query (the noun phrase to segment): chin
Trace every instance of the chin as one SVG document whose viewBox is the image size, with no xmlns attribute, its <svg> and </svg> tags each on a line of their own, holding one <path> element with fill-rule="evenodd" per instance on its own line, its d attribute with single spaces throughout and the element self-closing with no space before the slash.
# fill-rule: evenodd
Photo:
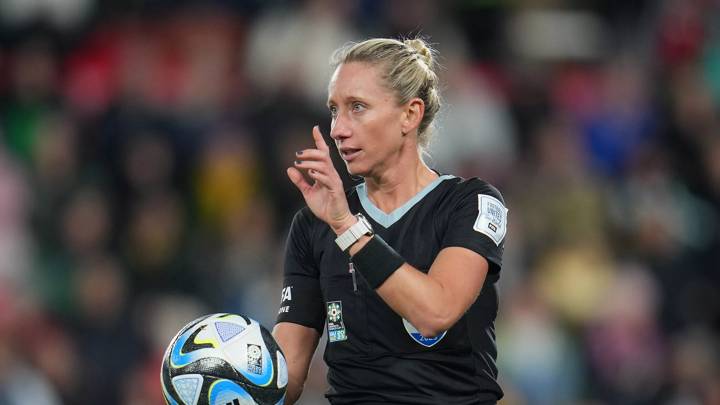
<svg viewBox="0 0 720 405">
<path fill-rule="evenodd" d="M 368 172 L 367 168 L 362 167 L 356 164 L 350 164 L 346 163 L 346 168 L 349 175 L 353 176 L 357 176 L 366 177 L 366 176 Z"/>
</svg>

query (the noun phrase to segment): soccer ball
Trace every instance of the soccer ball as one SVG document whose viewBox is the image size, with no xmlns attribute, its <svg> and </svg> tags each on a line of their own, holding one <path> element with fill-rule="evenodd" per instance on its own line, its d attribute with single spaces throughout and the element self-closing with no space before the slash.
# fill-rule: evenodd
<svg viewBox="0 0 720 405">
<path fill-rule="evenodd" d="M 204 316 L 189 323 L 173 338 L 164 355 L 161 372 L 161 380 L 164 398 L 168 405 L 282 405 L 288 379 L 286 362 L 282 352 L 270 333 L 255 320 L 237 314 L 219 313 Z"/>
</svg>

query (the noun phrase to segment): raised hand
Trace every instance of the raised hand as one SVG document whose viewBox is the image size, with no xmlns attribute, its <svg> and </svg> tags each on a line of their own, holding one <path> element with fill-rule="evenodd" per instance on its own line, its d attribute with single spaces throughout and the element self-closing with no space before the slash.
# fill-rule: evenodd
<svg viewBox="0 0 720 405">
<path fill-rule="evenodd" d="M 330 158 L 330 150 L 323 138 L 318 125 L 313 128 L 312 133 L 316 148 L 296 152 L 296 159 L 293 166 L 287 169 L 288 176 L 302 194 L 306 203 L 315 216 L 327 223 L 336 233 L 340 233 L 351 226 L 357 220 L 350 212 L 341 179 Z M 300 171 L 304 170 L 313 181 L 311 184 Z"/>
</svg>

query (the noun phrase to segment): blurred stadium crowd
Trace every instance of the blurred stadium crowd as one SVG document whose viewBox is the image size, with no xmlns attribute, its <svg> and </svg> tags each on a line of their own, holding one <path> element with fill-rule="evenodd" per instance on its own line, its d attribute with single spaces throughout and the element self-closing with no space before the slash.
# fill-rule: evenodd
<svg viewBox="0 0 720 405">
<path fill-rule="evenodd" d="M 712 0 L 617 1 L 501 1 L 259 0 L 192 2 L 185 1 L 1 0 L 0 11 L 0 404 L 160 404 L 159 365 L 166 343 L 183 324 L 206 312 L 238 312 L 252 316 L 271 329 L 279 301 L 284 236 L 301 198 L 284 175 L 295 151 L 311 145 L 310 129 L 318 122 L 327 134 L 329 119 L 325 106 L 329 53 L 344 42 L 372 36 L 427 35 L 440 51 L 445 103 L 428 161 L 442 172 L 486 178 L 503 191 L 511 213 L 501 284 L 501 310 L 497 325 L 501 379 L 507 394 L 503 404 L 720 404 L 720 7 Z M 303 403 L 323 403 L 324 371 L 316 360 Z"/>
</svg>

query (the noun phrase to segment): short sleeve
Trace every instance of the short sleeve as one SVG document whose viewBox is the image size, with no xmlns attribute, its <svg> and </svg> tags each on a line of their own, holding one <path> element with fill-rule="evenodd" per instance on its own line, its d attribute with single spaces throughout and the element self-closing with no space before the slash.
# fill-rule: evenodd
<svg viewBox="0 0 720 405">
<path fill-rule="evenodd" d="M 305 208 L 297 213 L 293 220 L 286 244 L 283 286 L 281 293 L 281 302 L 276 322 L 290 322 L 313 328 L 322 334 L 325 320 L 325 313 L 321 293 L 318 268 L 313 256 L 312 239 L 312 215 L 309 210 Z"/>
<path fill-rule="evenodd" d="M 441 248 L 454 246 L 467 248 L 476 252 L 488 260 L 491 274 L 498 274 L 502 266 L 502 258 L 507 227 L 507 216 L 508 212 L 503 198 L 499 191 L 491 185 L 478 179 L 471 179 L 460 182 L 454 196 L 453 208 L 449 214 L 446 231 L 442 240 Z"/>
</svg>

